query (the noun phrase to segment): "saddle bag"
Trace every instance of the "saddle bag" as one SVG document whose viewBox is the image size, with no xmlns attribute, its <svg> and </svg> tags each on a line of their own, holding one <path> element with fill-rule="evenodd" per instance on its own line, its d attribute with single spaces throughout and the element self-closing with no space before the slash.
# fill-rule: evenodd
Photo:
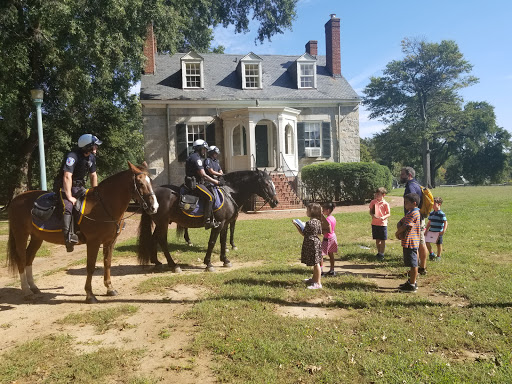
<svg viewBox="0 0 512 384">
<path fill-rule="evenodd" d="M 45 199 L 36 200 L 31 211 L 32 216 L 41 221 L 44 222 L 50 219 L 56 207 L 56 198 L 49 198 Z"/>
<path fill-rule="evenodd" d="M 182 209 L 186 211 L 191 211 L 195 209 L 196 208 L 199 201 L 199 197 L 197 196 L 187 194 L 185 195 L 181 195 L 180 197 L 179 204 L 178 204 L 180 209 Z"/>
</svg>

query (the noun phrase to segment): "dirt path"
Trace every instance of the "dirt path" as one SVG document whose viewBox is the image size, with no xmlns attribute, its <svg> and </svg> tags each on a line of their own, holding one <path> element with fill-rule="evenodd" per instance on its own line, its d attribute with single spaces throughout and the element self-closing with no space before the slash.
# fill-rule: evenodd
<svg viewBox="0 0 512 384">
<path fill-rule="evenodd" d="M 85 295 L 84 288 L 86 272 L 84 263 L 69 267 L 72 262 L 86 258 L 85 245 L 78 246 L 73 253 L 67 253 L 62 245 L 49 245 L 51 256 L 36 258 L 34 262 L 35 281 L 43 292 L 28 301 L 22 297 L 18 278 L 10 275 L 5 267 L 0 268 L 0 354 L 21 343 L 56 332 L 68 334 L 75 338 L 78 350 L 89 351 L 104 347 L 135 348 L 143 349 L 147 352 L 138 367 L 131 367 L 138 376 L 158 378 L 164 382 L 179 382 L 183 384 L 200 382 L 204 384 L 216 382 L 211 367 L 213 363 L 209 355 L 192 357 L 186 348 L 194 337 L 194 325 L 192 321 L 181 316 L 205 294 L 200 288 L 180 285 L 162 294 L 141 294 L 136 292 L 136 286 L 151 276 L 151 268 L 144 270 L 136 264 L 136 260 L 124 258 L 112 263 L 113 284 L 120 294 L 116 297 L 106 297 L 102 281 L 102 264 L 100 256 L 97 265 L 98 270 L 93 279 L 93 290 L 101 302 L 101 306 L 91 306 L 84 303 Z M 130 304 L 138 307 L 138 311 L 126 318 L 124 325 L 117 326 L 99 334 L 92 326 L 63 325 L 57 322 L 69 314 L 116 307 L 122 304 Z M 352 265 L 348 262 L 336 262 L 339 274 L 357 274 L 375 283 L 382 294 L 396 288 L 398 278 L 371 266 Z M 313 301 L 307 306 L 279 308 L 277 312 L 284 316 L 346 317 L 350 311 L 340 309 L 326 310 L 323 305 L 331 299 L 327 297 L 318 301 Z M 304 210 L 240 213 L 239 220 L 290 218 L 305 214 Z M 119 242 L 136 236 L 139 217 L 135 215 L 127 220 L 126 228 L 120 235 Z M 441 302 L 446 299 L 437 296 L 428 286 L 422 287 L 422 295 L 428 295 L 431 300 Z M 364 206 L 336 207 L 336 212 L 348 212 L 363 211 L 368 208 Z M 393 207 L 402 205 L 402 198 L 392 197 L 388 199 Z M 198 261 L 197 269 L 188 270 L 183 273 L 202 273 L 202 263 Z M 170 337 L 162 339 L 161 332 L 164 328 L 170 332 Z M 236 263 L 234 268 L 244 268 L 255 264 Z M 456 306 L 461 303 L 448 303 Z"/>
</svg>

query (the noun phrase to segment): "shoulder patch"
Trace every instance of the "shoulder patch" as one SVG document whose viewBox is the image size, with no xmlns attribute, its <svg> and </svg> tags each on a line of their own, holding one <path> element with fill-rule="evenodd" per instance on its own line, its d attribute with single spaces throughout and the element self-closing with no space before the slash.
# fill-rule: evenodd
<svg viewBox="0 0 512 384">
<path fill-rule="evenodd" d="M 66 161 L 66 165 L 68 166 L 72 166 L 75 162 L 75 159 L 72 157 L 67 157 Z"/>
<path fill-rule="evenodd" d="M 201 159 L 199 159 L 198 158 L 197 163 L 198 166 L 202 166 L 203 164 Z"/>
</svg>

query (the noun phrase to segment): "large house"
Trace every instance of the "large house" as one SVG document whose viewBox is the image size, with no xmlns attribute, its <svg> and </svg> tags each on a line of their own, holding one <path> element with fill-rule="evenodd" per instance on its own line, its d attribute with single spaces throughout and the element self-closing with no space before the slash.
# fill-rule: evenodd
<svg viewBox="0 0 512 384">
<path fill-rule="evenodd" d="M 225 172 L 259 168 L 273 171 L 274 177 L 291 179 L 299 176 L 302 166 L 324 161 L 345 162 L 358 162 L 360 157 L 359 134 L 359 97 L 341 74 L 340 39 L 340 19 L 332 14 L 330 20 L 325 24 L 326 56 L 317 55 L 317 40 L 310 40 L 305 46 L 306 52 L 297 56 L 247 54 L 179 53 L 171 55 L 158 54 L 152 27 L 148 27 L 148 36 L 144 50 L 147 60 L 141 84 L 141 98 L 144 128 L 145 156 L 157 184 L 180 184 L 184 178 L 184 163 L 195 140 L 200 138 L 220 148 L 220 162 Z"/>
</svg>

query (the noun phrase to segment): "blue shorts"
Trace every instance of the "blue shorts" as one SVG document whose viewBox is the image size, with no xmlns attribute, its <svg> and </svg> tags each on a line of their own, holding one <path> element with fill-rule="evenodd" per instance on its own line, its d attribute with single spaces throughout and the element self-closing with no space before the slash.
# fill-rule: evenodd
<svg viewBox="0 0 512 384">
<path fill-rule="evenodd" d="M 417 253 L 418 249 L 416 248 L 403 248 L 403 255 L 404 265 L 407 267 L 418 267 L 418 257 Z"/>
<path fill-rule="evenodd" d="M 435 243 L 438 244 L 443 244 L 443 235 L 440 235 L 438 238 L 437 242 Z"/>
<path fill-rule="evenodd" d="M 373 239 L 380 240 L 387 240 L 387 226 L 382 226 L 372 225 L 372 235 Z"/>
</svg>

